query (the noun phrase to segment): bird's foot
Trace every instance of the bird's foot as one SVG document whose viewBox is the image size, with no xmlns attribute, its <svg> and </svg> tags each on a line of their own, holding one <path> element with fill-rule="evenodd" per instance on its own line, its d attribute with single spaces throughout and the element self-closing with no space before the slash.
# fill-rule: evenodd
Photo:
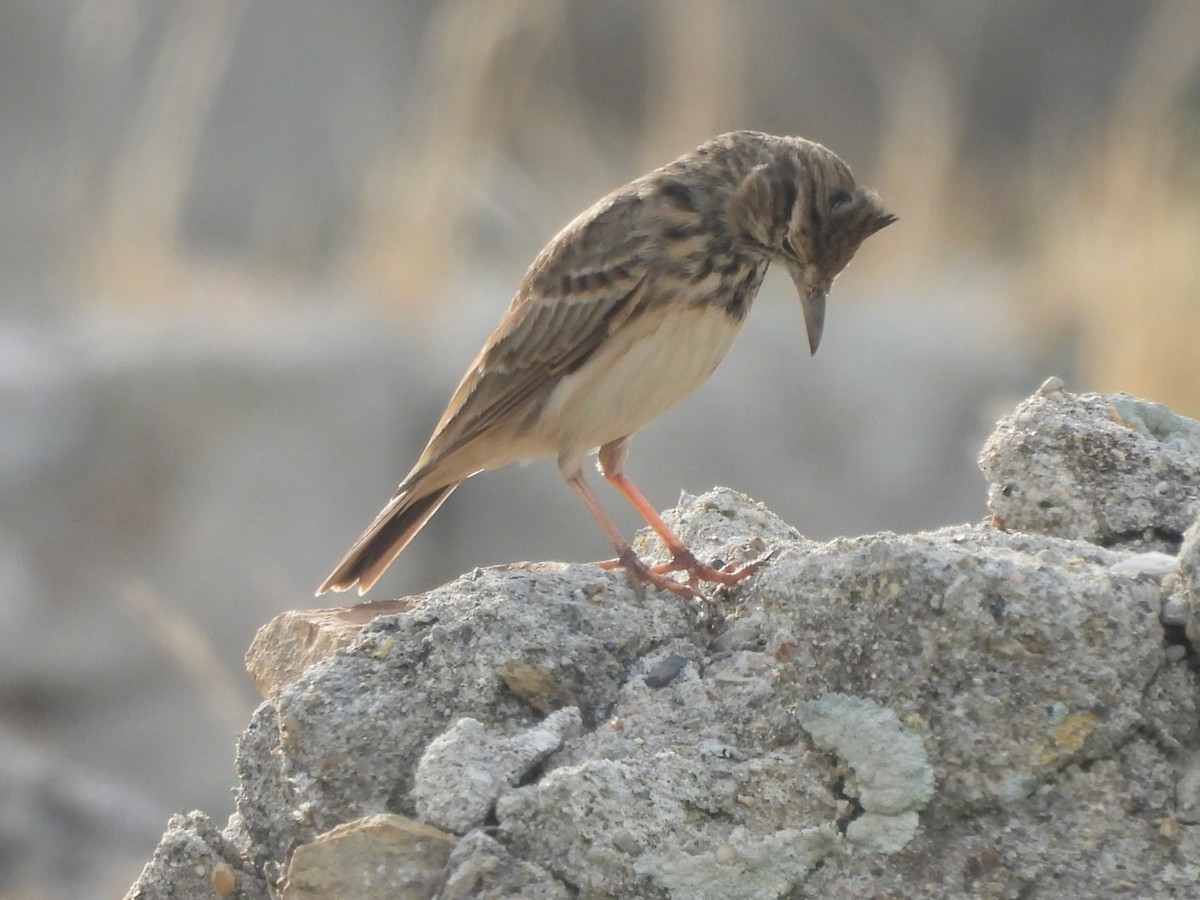
<svg viewBox="0 0 1200 900">
<path fill-rule="evenodd" d="M 609 570 L 624 568 L 633 584 L 649 584 L 669 591 L 687 599 L 695 599 L 703 596 L 699 590 L 700 582 L 733 585 L 754 574 L 769 562 L 773 554 L 769 553 L 759 559 L 745 565 L 729 564 L 719 568 L 700 562 L 689 549 L 683 547 L 674 552 L 671 562 L 648 566 L 635 554 L 631 548 L 626 548 L 618 558 L 598 562 L 599 566 Z M 671 572 L 686 571 L 688 577 L 686 585 L 668 576 Z"/>
<path fill-rule="evenodd" d="M 723 585 L 733 585 L 759 571 L 770 559 L 770 554 L 745 565 L 729 564 L 719 568 L 703 563 L 696 558 L 692 552 L 684 546 L 674 551 L 671 562 L 654 566 L 652 570 L 657 574 L 664 574 L 677 571 L 686 571 L 688 577 L 687 584 L 694 589 L 702 582 L 716 583 Z"/>
<path fill-rule="evenodd" d="M 599 563 L 604 568 L 623 568 L 630 581 L 636 586 L 646 584 L 671 592 L 684 599 L 699 599 L 703 596 L 696 590 L 694 585 L 682 583 L 672 578 L 665 572 L 658 571 L 659 567 L 650 567 L 636 555 L 632 549 L 627 547 L 623 549 L 617 559 Z"/>
</svg>

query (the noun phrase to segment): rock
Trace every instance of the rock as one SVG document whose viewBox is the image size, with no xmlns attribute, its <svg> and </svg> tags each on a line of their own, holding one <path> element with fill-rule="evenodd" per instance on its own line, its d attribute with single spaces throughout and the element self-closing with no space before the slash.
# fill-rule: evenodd
<svg viewBox="0 0 1200 900">
<path fill-rule="evenodd" d="M 566 900 L 572 895 L 563 884 L 538 865 L 518 859 L 500 843 L 480 830 L 475 830 L 458 841 L 450 856 L 444 886 L 439 895 L 440 900 L 466 900 L 470 898 L 500 898 L 519 897 L 525 900 Z"/>
<path fill-rule="evenodd" d="M 295 850 L 288 865 L 280 900 L 423 900 L 437 887 L 455 840 L 454 836 L 403 816 L 380 814 L 365 817 L 337 826 Z"/>
<path fill-rule="evenodd" d="M 999 423 L 980 456 L 980 467 L 990 483 L 988 505 L 994 521 L 1000 528 L 1059 536 L 1110 546 L 1177 551 L 1183 531 L 1200 515 L 1200 423 L 1175 414 L 1163 406 L 1123 394 L 1078 394 L 1059 390 L 1035 394 Z"/>
<path fill-rule="evenodd" d="M 939 786 L 919 824 L 927 834 L 996 808 L 1018 806 L 1069 767 L 1111 755 L 1141 728 L 1143 691 L 1162 665 L 1157 584 L 1134 577 L 1114 577 L 1109 569 L 1120 555 L 1090 546 L 976 526 L 914 536 L 885 535 L 784 549 L 737 602 L 738 623 L 766 637 L 765 649 L 707 657 L 692 644 L 699 663 L 661 690 L 631 678 L 622 689 L 609 724 L 566 746 L 540 780 L 499 798 L 498 827 L 523 858 L 534 858 L 569 883 L 629 897 L 654 888 L 689 897 L 700 869 L 713 896 L 785 896 L 824 858 L 823 873 L 853 844 L 894 853 L 913 832 L 933 774 Z M 823 731 L 815 748 L 803 736 L 815 720 L 797 711 L 831 694 L 844 694 L 844 708 L 872 710 L 880 717 L 870 733 L 904 778 L 846 750 L 857 787 L 816 749 L 861 743 L 866 723 L 836 744 Z M 781 870 L 772 842 L 785 841 L 802 854 Z M 640 852 L 632 858 L 616 837 L 630 834 Z M 703 516 L 684 516 L 689 528 L 704 530 Z M 897 819 L 886 828 L 866 813 Z M 908 785 L 904 790 L 875 788 L 891 782 Z"/>
<path fill-rule="evenodd" d="M 863 812 L 846 827 L 847 840 L 873 853 L 894 853 L 902 849 L 916 832 L 919 811 L 925 807 L 933 793 L 934 771 L 918 734 L 902 726 L 894 712 L 869 700 L 834 693 L 802 704 L 800 721 L 818 747 L 835 752 L 851 766 L 856 786 L 843 786 L 844 793 L 856 799 Z"/>
<path fill-rule="evenodd" d="M 418 763 L 411 794 L 421 819 L 453 832 L 464 833 L 473 827 L 483 825 L 501 794 L 514 787 L 551 753 L 561 748 L 565 739 L 578 734 L 581 724 L 578 709 L 569 708 L 554 712 L 538 725 L 506 738 L 491 735 L 479 721 L 468 717 L 461 719 L 429 744 Z"/>
<path fill-rule="evenodd" d="M 1176 784 L 1175 796 L 1176 806 L 1175 814 L 1178 820 L 1190 824 L 1200 824 L 1200 754 L 1193 754 L 1184 761 L 1181 774 Z"/>
<path fill-rule="evenodd" d="M 345 820 L 391 808 L 411 809 L 415 767 L 431 741 L 461 717 L 470 716 L 497 733 L 511 734 L 543 719 L 539 705 L 511 691 L 500 676 L 514 659 L 549 672 L 573 698 L 588 729 L 607 711 L 631 664 L 667 636 L 686 627 L 685 606 L 657 597 L 643 604 L 621 573 L 608 573 L 587 565 L 479 570 L 430 593 L 409 613 L 380 617 L 363 629 L 353 647 L 325 660 L 259 708 L 240 742 L 237 763 L 241 777 L 237 806 L 264 860 L 283 860 L 292 847 Z M 597 581 L 607 588 L 598 594 L 589 589 Z"/>
<path fill-rule="evenodd" d="M 45 759 L 59 757 L 150 807 L 148 820 L 100 816 L 83 836 L 61 801 L 63 780 L 47 793 L 20 788 L 25 819 L 0 854 L 0 894 L 35 890 L 83 899 L 96 884 L 106 898 L 134 879 L 173 811 L 202 809 L 222 823 L 231 815 L 230 746 L 261 698 L 251 684 L 233 681 L 254 631 L 285 608 L 313 606 L 311 593 L 374 514 L 423 447 L 461 372 L 502 312 L 507 289 L 486 266 L 455 285 L 456 307 L 421 304 L 415 319 L 320 288 L 300 302 L 264 303 L 232 301 L 225 283 L 162 316 L 141 316 L 125 304 L 83 304 L 88 311 L 41 324 L 8 316 L 0 325 L 0 572 L 4 635 L 20 635 L 0 651 L 0 706 L 12 712 L 7 723 Z M 638 484 L 657 502 L 669 506 L 681 485 L 706 486 L 721 472 L 828 537 L 890 524 L 905 529 L 968 518 L 977 511 L 979 487 L 969 458 L 990 425 L 986 412 L 1027 378 L 1029 342 L 996 339 L 1009 328 L 1000 290 L 985 277 L 964 306 L 957 276 L 936 294 L 839 305 L 837 333 L 861 349 L 853 361 L 798 354 L 794 293 L 787 279 L 769 280 L 729 360 L 695 398 L 671 411 L 637 439 Z M 369 596 L 400 597 L 424 591 L 478 565 L 531 558 L 589 560 L 607 551 L 603 536 L 548 460 L 475 478 L 443 508 Z M 615 497 L 610 510 L 630 533 L 634 518 Z M 0 783 L 23 779 L 0 752 Z M 172 631 L 183 638 L 173 651 L 162 638 Z M 297 679 L 300 660 L 276 685 Z"/>
<path fill-rule="evenodd" d="M 666 517 L 701 558 L 729 563 L 771 556 L 756 575 L 695 605 L 663 592 L 633 590 L 622 575 L 587 566 L 540 564 L 477 570 L 369 623 L 261 704 L 238 745 L 238 814 L 222 837 L 240 865 L 273 887 L 298 885 L 298 858 L 345 823 L 387 813 L 440 828 L 422 888 L 441 898 L 591 896 L 713 898 L 813 896 L 994 897 L 1194 896 L 1200 889 L 1200 768 L 1200 694 L 1194 667 L 1170 662 L 1163 643 L 1194 594 L 1193 531 L 1178 559 L 1166 539 L 1195 496 L 1185 451 L 1108 419 L 1106 400 L 1076 398 L 1057 387 L 1035 396 L 989 443 L 1000 469 L 1018 429 L 1059 463 L 1030 462 L 1015 478 L 1022 498 L 1056 498 L 1051 504 L 995 508 L 992 521 L 910 535 L 883 533 L 814 544 L 746 497 L 722 488 L 686 500 Z M 1095 459 L 1142 453 L 1137 467 L 1107 473 L 1108 485 L 1146 523 L 1136 539 L 1100 546 L 1122 504 L 1082 484 Z M 349 851 L 324 856 L 314 869 L 354 896 L 370 866 Z M 642 535 L 638 548 L 652 559 L 663 549 Z M 1088 540 L 1048 533 L 1090 529 Z"/>
<path fill-rule="evenodd" d="M 381 614 L 406 611 L 412 604 L 405 600 L 366 601 L 353 606 L 327 609 L 287 611 L 278 615 L 259 629 L 245 655 L 245 666 L 260 694 L 264 697 L 275 696 L 283 686 L 296 680 L 308 669 L 339 649 L 350 645 L 364 625 Z"/>
<path fill-rule="evenodd" d="M 211 900 L 215 897 L 233 900 L 266 900 L 269 896 L 264 878 L 247 865 L 243 852 L 221 833 L 207 816 L 200 812 L 173 815 L 152 859 L 125 895 L 125 900 Z"/>
<path fill-rule="evenodd" d="M 1195 651 L 1200 652 L 1200 624 L 1197 620 L 1197 613 L 1200 608 L 1200 517 L 1185 532 L 1179 551 L 1176 568 L 1164 579 L 1165 597 L 1162 613 L 1164 624 L 1175 626 L 1182 630 L 1185 640 Z"/>
</svg>

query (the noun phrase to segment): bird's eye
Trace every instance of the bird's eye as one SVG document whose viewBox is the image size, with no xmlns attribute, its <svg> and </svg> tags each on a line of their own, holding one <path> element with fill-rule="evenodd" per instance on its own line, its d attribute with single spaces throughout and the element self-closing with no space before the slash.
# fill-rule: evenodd
<svg viewBox="0 0 1200 900">
<path fill-rule="evenodd" d="M 831 209 L 835 209 L 851 201 L 851 195 L 845 188 L 837 188 L 829 195 L 829 205 Z"/>
</svg>

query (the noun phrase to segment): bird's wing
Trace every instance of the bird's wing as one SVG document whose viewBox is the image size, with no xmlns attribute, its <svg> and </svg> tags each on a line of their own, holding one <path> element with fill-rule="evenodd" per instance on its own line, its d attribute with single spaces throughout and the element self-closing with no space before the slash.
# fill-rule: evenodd
<svg viewBox="0 0 1200 900">
<path fill-rule="evenodd" d="M 552 391 L 560 378 L 581 366 L 603 341 L 643 307 L 652 293 L 652 276 L 647 265 L 649 236 L 641 214 L 641 197 L 630 190 L 607 198 L 584 213 L 562 231 L 536 258 L 502 321 L 473 362 L 453 396 L 410 480 L 493 430 L 498 424 L 518 421 Z"/>
</svg>

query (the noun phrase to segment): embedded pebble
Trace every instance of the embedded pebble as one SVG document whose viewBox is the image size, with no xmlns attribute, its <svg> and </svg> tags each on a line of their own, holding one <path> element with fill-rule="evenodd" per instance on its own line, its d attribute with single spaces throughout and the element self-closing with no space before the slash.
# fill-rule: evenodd
<svg viewBox="0 0 1200 900">
<path fill-rule="evenodd" d="M 742 623 L 736 625 L 714 638 L 710 646 L 711 650 L 716 653 L 739 650 L 753 650 L 762 649 L 763 639 L 760 629 L 754 625 Z"/>
<path fill-rule="evenodd" d="M 1178 565 L 1178 558 L 1173 555 L 1156 551 L 1150 551 L 1131 555 L 1109 567 L 1112 573 L 1122 575 L 1145 575 L 1157 578 L 1164 577 L 1177 569 Z"/>
<path fill-rule="evenodd" d="M 1164 600 L 1160 612 L 1160 619 L 1165 625 L 1182 626 L 1186 625 L 1192 617 L 1192 607 L 1184 598 L 1177 595 L 1173 595 Z"/>
<path fill-rule="evenodd" d="M 672 681 L 686 668 L 688 661 L 684 656 L 672 654 L 664 657 L 648 672 L 644 679 L 645 684 L 652 688 L 661 688 L 667 686 Z"/>
</svg>

